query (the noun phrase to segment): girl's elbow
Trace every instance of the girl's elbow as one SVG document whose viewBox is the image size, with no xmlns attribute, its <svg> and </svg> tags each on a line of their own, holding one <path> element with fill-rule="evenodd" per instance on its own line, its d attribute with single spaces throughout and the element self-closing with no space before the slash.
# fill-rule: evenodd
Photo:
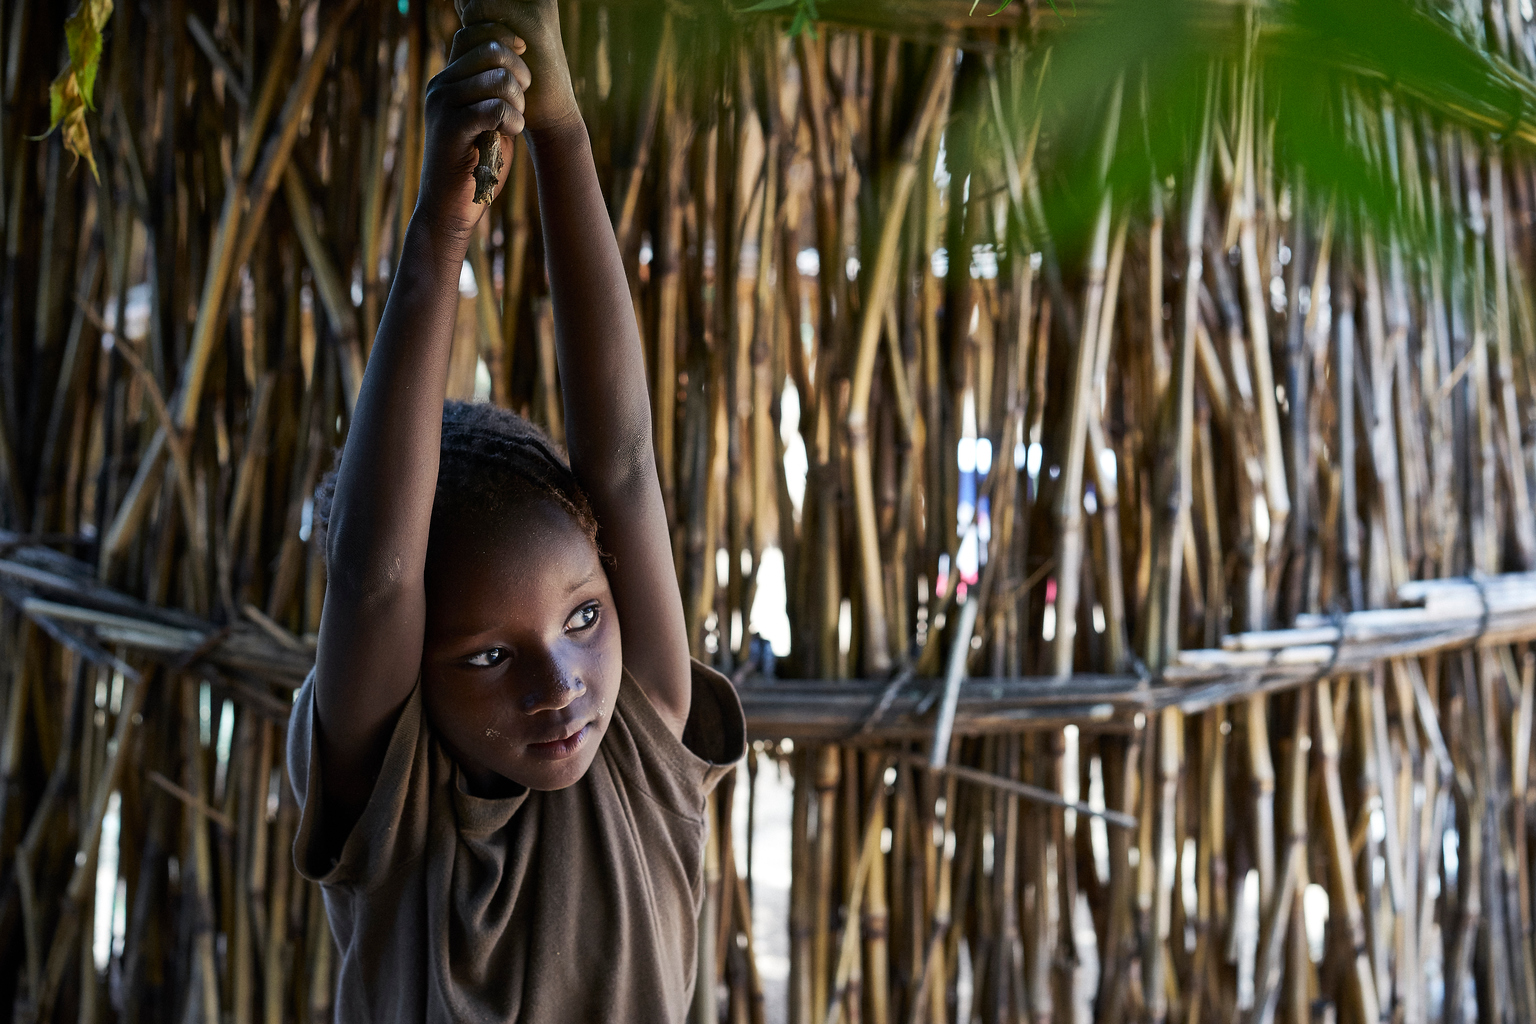
<svg viewBox="0 0 1536 1024">
<path fill-rule="evenodd" d="M 638 489 L 658 486 L 657 468 L 649 426 L 642 430 L 627 434 L 620 440 L 599 447 L 586 457 L 579 457 L 577 452 L 572 452 L 573 468 L 589 498 L 597 499 L 603 496 L 621 497 Z"/>
<path fill-rule="evenodd" d="M 327 599 L 339 599 L 360 610 L 385 608 L 393 605 L 409 593 L 422 589 L 421 571 L 413 571 L 401 553 L 360 555 L 348 553 L 344 544 L 331 545 L 327 553 L 326 582 Z"/>
</svg>

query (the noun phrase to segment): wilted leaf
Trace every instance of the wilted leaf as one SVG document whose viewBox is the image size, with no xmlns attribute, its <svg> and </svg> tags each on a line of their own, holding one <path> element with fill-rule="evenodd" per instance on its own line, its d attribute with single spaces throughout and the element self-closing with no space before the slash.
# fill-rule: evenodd
<svg viewBox="0 0 1536 1024">
<path fill-rule="evenodd" d="M 81 0 L 80 5 L 64 24 L 69 61 L 50 85 L 50 125 L 47 134 L 61 127 L 64 146 L 78 158 L 83 158 L 91 169 L 93 177 L 99 179 L 85 122 L 85 111 L 93 108 L 92 98 L 102 50 L 102 31 L 113 10 L 113 0 Z"/>
</svg>

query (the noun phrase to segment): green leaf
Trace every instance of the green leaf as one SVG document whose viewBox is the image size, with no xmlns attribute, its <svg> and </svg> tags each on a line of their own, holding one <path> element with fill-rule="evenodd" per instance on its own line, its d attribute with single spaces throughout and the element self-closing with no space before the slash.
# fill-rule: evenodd
<svg viewBox="0 0 1536 1024">
<path fill-rule="evenodd" d="M 72 97 L 77 92 L 76 79 L 72 71 L 66 68 L 49 86 L 50 108 L 50 132 L 62 122 L 70 110 Z M 37 138 L 44 138 L 49 133 L 45 133 Z"/>
<path fill-rule="evenodd" d="M 49 92 L 50 127 L 43 137 L 61 128 L 64 146 L 79 159 L 85 160 L 95 178 L 99 179 L 85 118 L 86 109 L 93 109 L 92 99 L 103 46 L 102 31 L 113 10 L 113 0 L 82 0 L 75 11 L 65 22 L 65 33 L 69 60 L 50 85 Z"/>
<path fill-rule="evenodd" d="M 81 6 L 65 22 L 65 32 L 71 67 L 75 72 L 80 96 L 86 106 L 93 109 L 93 91 L 103 45 L 102 31 L 113 10 L 113 0 L 82 0 Z"/>
<path fill-rule="evenodd" d="M 794 14 L 786 34 L 792 38 L 807 30 L 815 38 L 814 23 L 820 19 L 816 0 L 760 0 L 749 7 L 737 8 L 738 13 L 760 13 L 778 11 L 794 8 Z"/>
</svg>

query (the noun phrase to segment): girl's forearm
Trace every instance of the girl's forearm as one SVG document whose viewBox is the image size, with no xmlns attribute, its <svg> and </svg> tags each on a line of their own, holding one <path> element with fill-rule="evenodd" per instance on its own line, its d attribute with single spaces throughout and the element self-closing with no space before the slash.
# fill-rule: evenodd
<svg viewBox="0 0 1536 1024">
<path fill-rule="evenodd" d="M 521 94 L 531 79 L 509 31 L 495 24 L 456 34 L 447 66 L 428 84 L 420 193 L 360 390 L 338 476 L 329 525 L 328 578 L 316 652 L 315 687 L 319 746 L 329 816 L 344 836 L 370 797 L 396 717 L 420 677 L 426 620 L 425 563 L 439 463 L 443 403 L 462 266 L 467 244 L 485 210 L 473 203 L 476 140 L 483 131 L 500 129 L 507 138 L 521 127 Z"/>
<path fill-rule="evenodd" d="M 394 585 L 421 579 L 437 475 L 443 401 L 458 298 L 458 283 L 465 245 L 417 219 L 411 223 L 361 386 L 337 480 L 329 530 L 331 586 L 364 597 Z"/>
<path fill-rule="evenodd" d="M 627 280 L 598 181 L 585 124 L 577 121 L 551 129 L 526 134 L 534 165 L 543 232 L 546 239 L 546 263 L 553 302 L 567 444 L 573 468 L 594 500 L 602 490 L 625 487 L 637 473 L 654 475 L 649 400 L 644 361 Z"/>
<path fill-rule="evenodd" d="M 585 126 L 579 120 L 562 122 L 560 128 L 527 133 L 533 155 L 553 303 L 566 435 L 572 469 L 590 499 L 599 527 L 599 543 L 623 571 L 609 573 L 615 607 L 623 627 L 623 662 L 675 735 L 681 737 L 691 706 L 688 635 L 675 573 L 666 513 L 656 468 L 646 370 L 629 288 L 598 181 Z"/>
</svg>

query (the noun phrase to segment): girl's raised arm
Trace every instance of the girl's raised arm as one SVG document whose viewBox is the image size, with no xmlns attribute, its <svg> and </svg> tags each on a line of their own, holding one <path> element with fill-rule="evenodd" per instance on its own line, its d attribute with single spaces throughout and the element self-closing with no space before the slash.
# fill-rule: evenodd
<svg viewBox="0 0 1536 1024">
<path fill-rule="evenodd" d="M 561 38 L 556 0 L 471 0 L 464 8 L 464 21 L 495 20 L 509 25 L 528 45 L 526 56 L 534 77 L 527 99 L 525 134 L 533 159 L 553 304 L 567 446 L 572 469 L 588 497 L 599 524 L 599 543 L 615 562 L 610 577 L 622 633 L 624 663 L 678 736 L 689 713 L 691 683 L 686 629 L 655 462 L 645 364 L 627 282 L 599 184 L 587 132 L 575 102 Z"/>
<path fill-rule="evenodd" d="M 365 373 L 336 480 L 328 528 L 328 583 L 319 636 L 315 682 L 320 758 L 329 825 L 344 837 L 366 804 L 394 722 L 416 683 L 422 656 L 425 616 L 424 570 L 437 477 L 448 363 L 459 296 L 458 281 L 472 231 L 484 208 L 473 203 L 477 135 L 493 128 L 510 137 L 522 128 L 523 93 L 530 81 L 520 42 L 502 25 L 473 25 L 456 34 L 448 66 L 427 87 L 425 149 L 421 191 Z"/>
</svg>

